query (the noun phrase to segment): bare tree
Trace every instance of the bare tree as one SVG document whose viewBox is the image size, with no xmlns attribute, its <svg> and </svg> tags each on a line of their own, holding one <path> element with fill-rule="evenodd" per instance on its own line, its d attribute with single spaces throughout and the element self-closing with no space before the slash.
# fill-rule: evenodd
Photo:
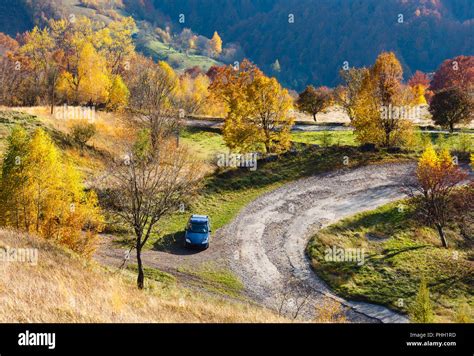
<svg viewBox="0 0 474 356">
<path fill-rule="evenodd" d="M 308 303 L 312 294 L 311 287 L 302 282 L 296 278 L 292 277 L 286 282 L 283 290 L 277 297 L 277 306 L 278 315 L 283 316 L 288 316 L 296 320 L 301 313 L 303 309 Z"/>
<path fill-rule="evenodd" d="M 138 268 L 137 285 L 141 290 L 144 286 L 144 274 L 141 254 L 143 248 L 156 228 L 157 224 L 161 218 L 176 211 L 182 203 L 188 201 L 198 187 L 202 174 L 201 166 L 198 162 L 193 160 L 184 145 L 178 148 L 173 140 L 161 139 L 157 148 L 153 148 L 147 139 L 141 138 L 127 153 L 123 160 L 114 164 L 111 171 L 112 188 L 111 203 L 117 215 L 123 219 L 134 231 L 134 239 Z"/>
<path fill-rule="evenodd" d="M 179 110 L 176 109 L 175 101 L 175 94 L 178 84 L 177 76 L 169 65 L 163 62 L 155 63 L 150 59 L 137 55 L 126 75 L 126 80 L 130 90 L 130 108 L 138 115 L 134 116 L 149 130 L 152 146 L 156 151 L 158 144 L 159 138 L 163 137 L 164 129 L 168 132 L 175 131 L 179 116 Z"/>
<path fill-rule="evenodd" d="M 363 83 L 369 72 L 367 68 L 351 68 L 349 69 L 340 71 L 340 75 L 344 82 L 345 86 L 341 86 L 337 87 L 334 91 L 334 96 L 336 103 L 342 106 L 346 112 L 352 122 L 355 117 L 355 112 L 354 108 L 359 94 L 362 88 Z"/>
</svg>

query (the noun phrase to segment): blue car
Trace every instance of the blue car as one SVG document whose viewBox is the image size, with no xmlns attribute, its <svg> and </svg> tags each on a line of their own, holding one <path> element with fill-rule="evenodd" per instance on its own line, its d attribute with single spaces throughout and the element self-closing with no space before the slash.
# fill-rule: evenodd
<svg viewBox="0 0 474 356">
<path fill-rule="evenodd" d="M 202 215 L 192 215 L 189 220 L 185 232 L 185 247 L 193 247 L 205 249 L 209 248 L 209 242 L 211 230 L 210 220 L 208 216 Z"/>
</svg>

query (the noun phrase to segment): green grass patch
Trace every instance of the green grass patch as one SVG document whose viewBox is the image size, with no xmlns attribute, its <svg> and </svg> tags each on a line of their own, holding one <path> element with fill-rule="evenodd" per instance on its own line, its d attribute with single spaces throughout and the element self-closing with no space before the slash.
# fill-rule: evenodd
<svg viewBox="0 0 474 356">
<path fill-rule="evenodd" d="M 145 39 L 144 44 L 139 46 L 138 48 L 145 56 L 150 56 L 157 61 L 167 61 L 176 71 L 183 71 L 188 68 L 196 66 L 200 67 L 203 71 L 207 71 L 212 65 L 221 65 L 223 64 L 209 57 L 192 53 L 192 52 L 187 53 L 179 51 L 172 47 L 158 40 L 151 35 L 144 35 Z"/>
<path fill-rule="evenodd" d="M 314 144 L 322 146 L 342 145 L 355 146 L 357 145 L 353 131 L 315 131 L 311 132 L 303 131 L 299 131 L 295 132 L 292 132 L 292 141 L 298 143 L 310 144 Z"/>
<path fill-rule="evenodd" d="M 187 267 L 182 267 L 178 268 L 178 272 L 183 273 L 198 278 L 200 282 L 196 282 L 197 286 L 208 290 L 215 293 L 222 294 L 233 297 L 240 297 L 244 288 L 243 284 L 238 277 L 234 275 L 231 271 L 221 267 L 219 267 L 212 263 L 205 263 L 200 266 L 192 269 Z"/>
<path fill-rule="evenodd" d="M 148 267 L 144 267 L 144 274 L 146 279 L 149 279 L 160 283 L 167 286 L 176 284 L 176 278 L 172 275 L 155 268 Z M 135 264 L 127 265 L 127 269 L 137 274 L 138 268 L 139 267 Z"/>
<path fill-rule="evenodd" d="M 198 158 L 208 161 L 214 159 L 217 153 L 228 152 L 228 150 L 221 134 L 213 130 L 205 130 L 198 128 L 187 127 L 181 130 L 180 137 L 185 144 L 189 146 L 191 150 L 195 153 Z"/>
<path fill-rule="evenodd" d="M 454 322 L 456 309 L 467 302 L 472 313 L 474 309 L 474 269 L 472 265 L 472 246 L 468 245 L 454 226 L 446 230 L 451 246 L 448 250 L 442 247 L 435 230 L 420 225 L 413 217 L 413 210 L 403 201 L 383 206 L 373 211 L 361 213 L 321 230 L 313 237 L 308 245 L 307 251 L 312 261 L 313 268 L 337 293 L 346 298 L 381 304 L 403 312 L 407 312 L 417 293 L 421 279 L 426 278 L 429 287 L 437 322 Z M 334 247 L 345 249 L 358 248 L 365 252 L 365 259 L 363 265 L 356 262 L 333 262 L 326 259 L 327 249 Z"/>
</svg>

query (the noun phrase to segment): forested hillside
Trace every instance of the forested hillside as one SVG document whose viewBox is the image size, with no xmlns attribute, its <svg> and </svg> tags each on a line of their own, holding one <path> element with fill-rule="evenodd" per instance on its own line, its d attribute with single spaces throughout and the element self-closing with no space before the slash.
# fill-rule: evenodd
<svg viewBox="0 0 474 356">
<path fill-rule="evenodd" d="M 157 25 L 170 24 L 177 30 L 187 28 L 209 37 L 217 30 L 225 43 L 236 42 L 242 47 L 244 54 L 266 71 L 275 75 L 287 85 L 298 89 L 309 83 L 320 85 L 336 85 L 338 80 L 337 73 L 345 60 L 352 66 L 361 66 L 370 64 L 382 50 L 393 50 L 401 60 L 408 78 L 417 69 L 432 73 L 443 60 L 460 54 L 472 55 L 474 51 L 472 37 L 474 33 L 474 3 L 469 0 L 389 0 L 385 1 L 373 0 L 362 1 L 352 0 L 261 0 L 257 1 L 235 0 L 210 1 L 206 0 L 187 0 L 183 1 L 163 0 L 125 0 L 126 7 L 138 16 L 157 21 Z M 179 23 L 179 14 L 186 15 L 185 23 Z M 273 70 L 276 59 L 280 65 L 280 70 Z M 289 14 L 294 14 L 294 23 L 289 23 Z M 450 38 L 449 43 L 444 40 Z"/>
<path fill-rule="evenodd" d="M 23 2 L 15 0 L 2 0 L 0 3 L 0 32 L 3 32 L 13 36 L 20 32 L 23 32 L 30 29 L 34 25 L 29 14 L 26 7 Z"/>
</svg>

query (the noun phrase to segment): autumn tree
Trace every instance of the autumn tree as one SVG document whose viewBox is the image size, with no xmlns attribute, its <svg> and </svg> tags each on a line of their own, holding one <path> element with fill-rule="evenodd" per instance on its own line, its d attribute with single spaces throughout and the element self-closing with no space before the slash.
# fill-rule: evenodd
<svg viewBox="0 0 474 356">
<path fill-rule="evenodd" d="M 421 85 L 425 87 L 425 88 L 429 87 L 430 83 L 430 79 L 429 78 L 426 74 L 421 71 L 417 70 L 408 81 L 408 85 L 412 87 L 417 85 Z"/>
<path fill-rule="evenodd" d="M 353 123 L 358 141 L 362 143 L 372 143 L 389 148 L 394 146 L 403 144 L 412 134 L 412 124 L 404 115 L 403 109 L 414 101 L 410 90 L 401 83 L 403 72 L 401 65 L 393 52 L 386 52 L 379 55 L 373 67 L 372 66 L 363 81 L 361 89 L 355 101 L 354 110 L 355 117 Z"/>
<path fill-rule="evenodd" d="M 426 74 L 422 72 L 417 70 L 409 80 L 408 83 L 409 86 L 413 92 L 414 98 L 413 105 L 427 105 L 427 100 L 424 94 L 428 94 L 427 90 L 430 84 L 430 80 Z"/>
<path fill-rule="evenodd" d="M 38 129 L 30 138 L 23 129 L 15 128 L 8 139 L 8 146 L 3 160 L 2 175 L 0 190 L 2 209 L 0 221 L 3 226 L 13 227 L 28 232 L 37 234 L 45 238 L 54 240 L 85 256 L 91 256 L 96 246 L 96 236 L 103 226 L 103 219 L 98 206 L 97 197 L 94 192 L 87 193 L 83 187 L 80 173 L 71 165 L 63 161 L 60 152 L 49 137 L 43 130 Z"/>
<path fill-rule="evenodd" d="M 150 59 L 137 55 L 134 60 L 129 71 L 127 73 L 127 81 L 130 92 L 130 108 L 139 115 L 138 116 L 145 125 L 149 132 L 152 146 L 156 149 L 159 143 L 158 140 L 164 130 L 170 131 L 176 126 L 179 113 L 175 106 L 176 95 L 179 85 L 179 81 L 177 76 L 173 69 L 165 62 L 161 61 L 157 64 Z"/>
<path fill-rule="evenodd" d="M 297 101 L 297 105 L 300 110 L 309 114 L 313 117 L 314 121 L 316 121 L 316 115 L 331 105 L 332 101 L 332 94 L 330 89 L 326 87 L 315 88 L 311 85 L 306 87 L 304 91 L 299 94 Z"/>
<path fill-rule="evenodd" d="M 429 110 L 432 115 L 433 121 L 438 125 L 449 128 L 450 132 L 453 132 L 455 125 L 463 123 L 467 124 L 472 120 L 474 111 L 474 98 L 471 98 L 470 95 L 460 88 L 453 87 L 438 92 L 435 94 L 431 102 Z"/>
<path fill-rule="evenodd" d="M 83 151 L 88 141 L 95 135 L 97 130 L 95 125 L 85 120 L 80 120 L 72 125 L 71 129 L 71 133 L 72 138 L 80 147 L 82 152 Z"/>
<path fill-rule="evenodd" d="M 188 202 L 190 198 L 198 188 L 202 173 L 199 164 L 191 158 L 192 156 L 183 146 L 177 147 L 173 141 L 163 137 L 159 141 L 160 145 L 154 149 L 151 143 L 149 135 L 140 135 L 134 146 L 129 148 L 124 160 L 117 161 L 111 169 L 111 202 L 115 212 L 134 230 L 134 244 L 138 267 L 137 285 L 141 290 L 144 286 L 144 276 L 143 263 L 141 254 L 152 233 L 159 233 L 158 223 L 162 218 L 175 212 L 183 202 Z"/>
<path fill-rule="evenodd" d="M 209 47 L 211 55 L 216 57 L 220 55 L 222 52 L 222 40 L 216 30 L 211 40 L 209 42 Z"/>
<path fill-rule="evenodd" d="M 217 73 L 211 86 L 211 91 L 221 99 L 227 106 L 227 115 L 224 126 L 223 132 L 226 143 L 230 149 L 242 152 L 248 152 L 252 150 L 263 151 L 267 153 L 278 152 L 288 149 L 290 142 L 290 130 L 294 119 L 288 114 L 293 104 L 287 90 L 282 88 L 275 78 L 268 78 L 251 62 L 244 60 L 238 68 L 227 66 L 218 68 Z"/>
<path fill-rule="evenodd" d="M 99 55 L 93 45 L 89 42 L 85 42 L 82 47 L 79 57 L 79 61 L 76 73 L 64 71 L 58 85 L 62 93 L 71 101 L 75 103 L 101 103 L 106 102 L 109 96 L 109 91 L 112 85 L 107 67 L 105 58 Z"/>
<path fill-rule="evenodd" d="M 187 113 L 190 114 L 201 114 L 209 98 L 209 93 L 208 88 L 210 84 L 209 78 L 203 74 L 199 74 L 194 78 L 187 74 L 180 77 L 179 82 L 179 88 L 177 92 L 177 105 Z"/>
<path fill-rule="evenodd" d="M 132 35 L 136 30 L 136 24 L 132 17 L 124 17 L 117 21 L 113 21 L 107 26 L 96 33 L 95 40 L 97 49 L 106 59 L 111 74 L 115 76 L 119 75 L 123 75 L 123 73 L 130 64 L 130 60 L 135 52 L 135 47 L 133 41 Z"/>
<path fill-rule="evenodd" d="M 356 104 L 359 93 L 360 94 L 364 81 L 368 75 L 369 72 L 367 68 L 351 68 L 347 70 L 341 70 L 340 75 L 344 82 L 344 85 L 337 87 L 334 91 L 334 96 L 335 102 L 343 107 L 349 117 L 351 123 L 355 117 Z"/>
<path fill-rule="evenodd" d="M 33 81 L 32 86 L 35 90 L 35 99 L 37 104 L 44 95 L 42 88 L 50 95 L 51 112 L 53 111 L 55 96 L 55 91 L 61 68 L 60 64 L 62 56 L 60 52 L 55 51 L 55 44 L 53 39 L 50 34 L 48 29 L 40 29 L 36 26 L 32 31 L 25 34 L 23 39 L 24 43 L 20 50 L 20 54 L 27 58 L 27 63 L 33 74 L 32 79 Z"/>
<path fill-rule="evenodd" d="M 108 100 L 106 105 L 109 110 L 118 111 L 123 111 L 127 106 L 129 101 L 130 95 L 129 90 L 124 81 L 120 75 L 114 75 L 111 84 L 109 91 L 109 95 Z"/>
<path fill-rule="evenodd" d="M 454 58 L 445 60 L 435 74 L 431 83 L 430 89 L 436 93 L 445 89 L 449 89 L 456 87 L 471 93 L 474 91 L 474 56 L 459 56 Z"/>
<path fill-rule="evenodd" d="M 444 229 L 452 217 L 454 210 L 452 204 L 452 195 L 453 191 L 458 184 L 466 179 L 467 175 L 466 172 L 453 162 L 453 159 L 447 150 L 443 150 L 439 155 L 430 144 L 426 149 L 420 158 L 413 182 L 408 184 L 408 192 L 412 199 L 418 215 L 422 221 L 436 228 L 443 246 L 448 248 L 448 242 L 445 235 Z"/>
<path fill-rule="evenodd" d="M 28 85 L 29 81 L 28 78 L 31 74 L 26 62 L 25 58 L 18 53 L 19 43 L 10 37 L 0 32 L 0 103 L 3 105 L 23 105 L 28 103 Z"/>
</svg>

